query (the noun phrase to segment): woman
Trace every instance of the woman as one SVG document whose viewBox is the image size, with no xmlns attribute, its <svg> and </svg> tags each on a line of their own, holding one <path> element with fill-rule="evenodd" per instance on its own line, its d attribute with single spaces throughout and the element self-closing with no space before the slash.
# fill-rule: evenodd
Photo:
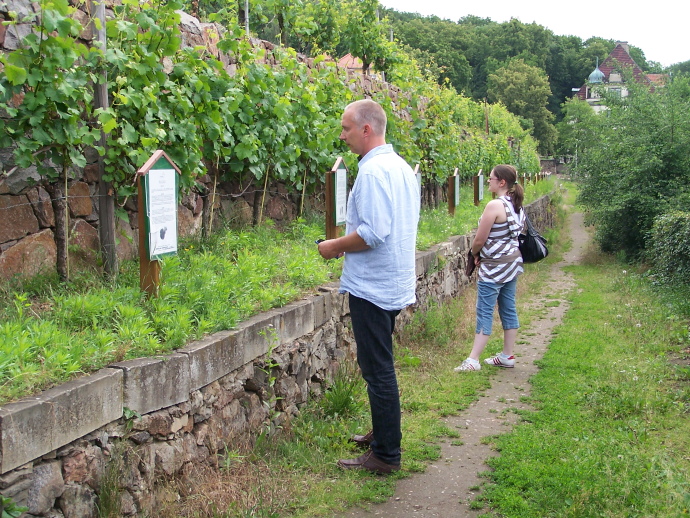
<svg viewBox="0 0 690 518">
<path fill-rule="evenodd" d="M 489 201 L 479 221 L 478 229 L 472 245 L 472 253 L 479 270 L 477 286 L 477 322 L 473 347 L 469 357 L 453 370 L 457 372 L 481 370 L 479 358 L 488 342 L 492 329 L 493 313 L 496 302 L 504 333 L 503 352 L 484 360 L 487 364 L 500 367 L 510 368 L 514 367 L 515 361 L 513 351 L 519 325 L 515 300 L 517 277 L 523 272 L 522 259 L 518 244 L 518 235 L 524 226 L 524 212 L 522 208 L 524 193 L 522 186 L 517 183 L 517 171 L 512 165 L 496 165 L 488 177 L 489 191 L 496 194 L 497 198 Z"/>
</svg>

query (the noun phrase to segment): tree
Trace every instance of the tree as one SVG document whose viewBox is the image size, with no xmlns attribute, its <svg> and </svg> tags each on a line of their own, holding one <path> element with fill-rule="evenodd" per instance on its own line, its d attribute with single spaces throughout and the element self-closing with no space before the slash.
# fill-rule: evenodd
<svg viewBox="0 0 690 518">
<path fill-rule="evenodd" d="M 344 45 L 354 57 L 361 59 L 363 72 L 366 76 L 371 65 L 377 70 L 385 72 L 394 60 L 395 45 L 389 41 L 385 23 L 379 20 L 379 0 L 349 0 L 342 2 L 343 9 L 347 11 L 347 18 L 345 22 L 345 29 L 342 33 L 341 40 Z"/>
<path fill-rule="evenodd" d="M 489 76 L 488 92 L 489 100 L 503 103 L 510 112 L 522 118 L 526 129 L 532 126 L 532 133 L 539 142 L 539 150 L 542 155 L 552 154 L 557 132 L 552 123 L 554 116 L 547 108 L 548 99 L 551 93 L 548 78 L 542 69 L 526 64 L 521 58 L 510 61 L 504 66 Z"/>
<path fill-rule="evenodd" d="M 0 147 L 13 146 L 17 166 L 25 168 L 35 166 L 50 195 L 56 222 L 57 272 L 62 280 L 69 279 L 67 184 L 73 167 L 82 167 L 86 164 L 85 147 L 96 146 L 100 127 L 83 122 L 95 118 L 91 86 L 101 80 L 99 72 L 101 52 L 76 42 L 83 26 L 73 17 L 75 9 L 65 0 L 43 2 L 35 30 L 23 38 L 21 48 L 13 52 L 0 55 L 0 62 L 4 72 L 0 77 L 0 111 L 4 112 L 0 135 Z M 15 24 L 28 22 L 14 19 L 9 25 L 12 31 Z"/>
<path fill-rule="evenodd" d="M 566 101 L 562 106 L 562 110 L 564 114 L 562 121 L 557 124 L 558 136 L 558 141 L 557 150 L 558 154 L 565 156 L 572 156 L 575 161 L 574 169 L 577 170 L 577 164 L 578 156 L 584 154 L 593 142 L 596 115 L 593 109 L 587 102 L 575 97 Z"/>
<path fill-rule="evenodd" d="M 643 256 L 655 218 L 674 209 L 687 210 L 690 194 L 688 178 L 690 167 L 690 79 L 680 78 L 650 92 L 649 87 L 628 81 L 629 95 L 621 98 L 615 95 L 605 97 L 607 112 L 578 123 L 597 136 L 590 139 L 584 152 L 580 154 L 578 167 L 581 173 L 580 201 L 586 206 L 590 221 L 596 224 L 596 238 L 604 251 L 619 253 L 625 258 L 636 259 Z"/>
</svg>

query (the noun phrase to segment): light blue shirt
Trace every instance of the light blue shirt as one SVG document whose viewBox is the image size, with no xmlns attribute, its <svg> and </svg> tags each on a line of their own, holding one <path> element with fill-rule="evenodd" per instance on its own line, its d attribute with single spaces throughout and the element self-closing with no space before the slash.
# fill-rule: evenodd
<svg viewBox="0 0 690 518">
<path fill-rule="evenodd" d="M 386 144 L 372 149 L 359 161 L 359 170 L 347 203 L 346 234 L 356 231 L 370 248 L 363 251 L 346 253 L 339 290 L 367 300 L 385 310 L 399 310 L 416 301 L 416 279 L 415 266 L 416 238 L 420 207 L 420 194 L 417 180 L 410 166 L 393 151 L 392 145 Z"/>
</svg>

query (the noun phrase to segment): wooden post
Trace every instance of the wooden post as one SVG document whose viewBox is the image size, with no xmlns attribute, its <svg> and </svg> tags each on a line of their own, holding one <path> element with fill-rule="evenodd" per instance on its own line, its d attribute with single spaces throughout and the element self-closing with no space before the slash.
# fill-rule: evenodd
<svg viewBox="0 0 690 518">
<path fill-rule="evenodd" d="M 326 239 L 333 239 L 337 237 L 337 227 L 335 224 L 335 171 L 327 171 L 325 179 L 325 187 L 326 205 L 325 209 L 326 213 L 325 224 L 325 229 Z"/>
<path fill-rule="evenodd" d="M 451 216 L 454 216 L 455 212 L 455 199 L 454 195 L 455 191 L 455 182 L 458 178 L 454 175 L 448 178 L 447 185 L 448 210 L 448 211 Z"/>
<path fill-rule="evenodd" d="M 326 239 L 333 239 L 339 237 L 339 225 L 345 224 L 346 202 L 346 185 L 338 185 L 337 178 L 338 172 L 344 170 L 346 176 L 340 180 L 346 183 L 347 168 L 342 157 L 338 157 L 331 170 L 326 173 L 325 180 L 326 212 L 325 223 Z"/>
<path fill-rule="evenodd" d="M 107 275 L 114 277 L 118 271 L 118 267 L 116 250 L 114 196 L 112 183 L 105 180 L 105 173 L 104 156 L 98 156 L 98 177 L 99 237 L 101 250 L 103 257 L 104 269 Z M 96 36 L 97 43 L 105 58 L 106 50 L 106 25 L 105 0 L 91 2 L 90 7 L 93 15 L 91 24 L 92 30 Z M 107 76 L 105 70 L 101 74 L 100 82 L 95 86 L 94 99 L 97 108 L 108 108 Z M 105 133 L 101 131 L 99 145 L 105 149 L 106 143 Z M 98 25 L 94 22 L 98 20 Z"/>
<path fill-rule="evenodd" d="M 479 195 L 479 186 L 480 176 L 476 175 L 472 177 L 473 179 L 474 204 L 476 206 L 478 206 L 480 202 Z"/>
<path fill-rule="evenodd" d="M 160 282 L 160 264 L 158 260 L 150 260 L 148 252 L 149 246 L 147 238 L 146 225 L 145 219 L 146 215 L 144 184 L 144 180 L 143 175 L 138 175 L 138 214 L 139 236 L 140 283 L 140 289 L 145 292 L 149 297 L 157 295 Z"/>
</svg>

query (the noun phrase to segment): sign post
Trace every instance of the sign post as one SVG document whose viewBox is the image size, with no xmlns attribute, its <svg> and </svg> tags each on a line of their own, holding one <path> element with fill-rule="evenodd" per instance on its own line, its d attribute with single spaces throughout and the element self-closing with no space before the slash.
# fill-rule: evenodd
<svg viewBox="0 0 690 518">
<path fill-rule="evenodd" d="M 326 239 L 333 239 L 338 237 L 338 227 L 345 224 L 346 220 L 347 204 L 347 168 L 342 157 L 338 157 L 331 171 L 326 173 Z"/>
<path fill-rule="evenodd" d="M 483 193 L 484 185 L 483 178 L 482 169 L 480 169 L 477 175 L 473 177 L 474 197 L 474 205 L 478 206 L 481 200 L 483 200 Z"/>
<path fill-rule="evenodd" d="M 415 177 L 416 177 L 419 190 L 421 197 L 422 189 L 422 174 L 420 170 L 420 165 L 419 163 L 415 165 L 414 171 Z"/>
<path fill-rule="evenodd" d="M 178 188 L 180 170 L 162 150 L 157 150 L 137 172 L 138 188 L 139 257 L 140 261 L 140 289 L 150 296 L 157 296 L 160 283 L 160 265 L 158 259 L 163 256 L 177 253 L 178 236 L 177 231 Z"/>
<path fill-rule="evenodd" d="M 459 204 L 460 183 L 458 175 L 458 168 L 455 168 L 453 175 L 448 178 L 448 189 L 447 193 L 448 201 L 448 210 L 450 215 L 454 217 L 455 209 Z"/>
</svg>

